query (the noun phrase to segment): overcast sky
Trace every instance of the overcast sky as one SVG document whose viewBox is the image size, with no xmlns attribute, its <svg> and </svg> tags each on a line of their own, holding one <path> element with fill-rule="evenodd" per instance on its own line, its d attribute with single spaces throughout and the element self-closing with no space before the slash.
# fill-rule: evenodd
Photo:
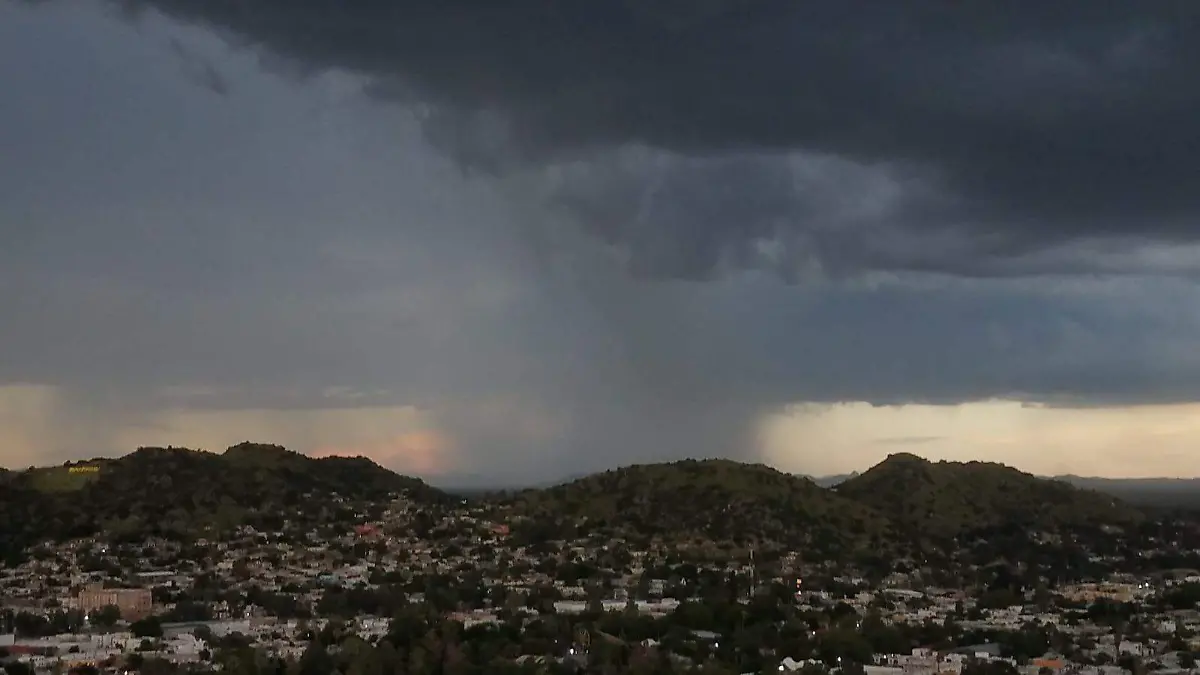
<svg viewBox="0 0 1200 675">
<path fill-rule="evenodd" d="M 0 465 L 22 467 L 170 444 L 216 450 L 243 440 L 279 443 L 310 454 L 365 454 L 396 470 L 456 481 L 536 481 L 638 461 L 724 455 L 814 474 L 861 469 L 900 449 L 934 458 L 999 460 L 1032 472 L 1104 475 L 1200 475 L 1200 5 L 1193 2 L 1059 3 L 858 3 L 722 0 L 535 1 L 399 0 L 0 0 Z"/>
</svg>

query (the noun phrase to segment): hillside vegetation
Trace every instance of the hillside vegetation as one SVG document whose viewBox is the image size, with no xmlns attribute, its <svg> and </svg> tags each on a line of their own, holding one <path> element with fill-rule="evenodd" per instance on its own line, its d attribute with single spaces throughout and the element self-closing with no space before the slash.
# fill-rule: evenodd
<svg viewBox="0 0 1200 675">
<path fill-rule="evenodd" d="M 838 559 L 842 555 L 904 556 L 934 540 L 982 534 L 997 526 L 1035 531 L 1080 526 L 1126 525 L 1141 520 L 1140 512 L 1111 496 L 1036 477 L 999 464 L 931 462 L 909 454 L 898 454 L 832 488 L 761 465 L 722 460 L 694 460 L 630 466 L 587 476 L 558 486 L 489 496 L 476 501 L 497 519 L 512 524 L 513 536 L 532 542 L 600 534 L 633 540 L 756 548 Z M 374 509 L 398 493 L 431 507 L 457 500 L 417 479 L 393 473 L 364 458 L 311 458 L 276 446 L 245 443 L 219 454 L 176 448 L 144 448 L 118 459 L 99 459 L 50 468 L 0 472 L 0 555 L 15 553 L 37 540 L 82 537 L 102 532 L 115 538 L 185 537 L 246 524 L 277 530 L 287 524 L 309 527 L 345 522 L 355 512 Z"/>
<path fill-rule="evenodd" d="M 1001 464 L 981 462 L 932 462 L 910 454 L 902 453 L 894 455 L 867 471 L 841 483 L 833 489 L 838 494 L 887 514 L 892 521 L 906 531 L 948 536 L 1004 525 L 1047 529 L 1089 525 L 1121 525 L 1139 521 L 1141 513 L 1110 495 L 1078 488 L 1063 482 L 1036 477 Z"/>
<path fill-rule="evenodd" d="M 334 495 L 349 501 L 383 501 L 393 494 L 404 494 L 417 501 L 445 501 L 449 497 L 417 479 L 393 473 L 364 458 L 333 457 L 316 459 L 275 446 L 243 443 L 218 454 L 179 448 L 142 448 L 126 456 L 4 474 L 0 500 L 0 539 L 10 552 L 40 539 L 61 539 L 87 536 L 103 531 L 116 536 L 176 536 L 246 524 L 279 527 L 285 519 L 302 522 L 317 522 L 335 515 Z"/>
<path fill-rule="evenodd" d="M 883 533 L 888 524 L 876 512 L 818 486 L 810 480 L 785 474 L 763 465 L 750 465 L 727 460 L 686 460 L 672 463 L 636 465 L 599 473 L 555 487 L 518 493 L 506 502 L 515 512 L 543 523 L 549 520 L 595 528 L 619 529 L 645 537 L 692 537 L 748 543 L 837 548 L 862 546 Z"/>
</svg>

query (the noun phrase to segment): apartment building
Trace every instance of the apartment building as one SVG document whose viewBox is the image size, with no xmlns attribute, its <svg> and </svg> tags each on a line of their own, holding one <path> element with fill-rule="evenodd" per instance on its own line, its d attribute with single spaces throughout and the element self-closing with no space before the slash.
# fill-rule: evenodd
<svg viewBox="0 0 1200 675">
<path fill-rule="evenodd" d="M 78 604 L 80 610 L 86 613 L 98 610 L 109 605 L 115 606 L 120 610 L 122 619 L 129 621 L 134 621 L 152 614 L 153 602 L 150 590 L 146 589 L 112 588 L 105 588 L 100 585 L 91 585 L 79 593 Z"/>
</svg>

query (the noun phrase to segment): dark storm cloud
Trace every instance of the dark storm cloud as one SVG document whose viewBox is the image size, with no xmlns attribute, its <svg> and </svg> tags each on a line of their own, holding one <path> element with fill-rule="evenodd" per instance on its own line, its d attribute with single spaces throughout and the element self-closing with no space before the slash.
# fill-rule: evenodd
<svg viewBox="0 0 1200 675">
<path fill-rule="evenodd" d="M 1085 258 L 1032 265 L 1026 258 L 1085 239 L 1113 237 L 1174 242 L 1194 240 L 1200 211 L 1200 87 L 1200 7 L 1193 2 L 1125 3 L 1063 2 L 1016 9 L 1009 3 L 821 3 L 658 0 L 531 2 L 264 0 L 123 0 L 128 7 L 152 8 L 188 22 L 218 28 L 237 44 L 251 44 L 309 69 L 342 69 L 372 77 L 371 93 L 423 111 L 429 136 L 465 162 L 497 171 L 600 156 L 616 147 L 643 147 L 665 155 L 655 168 L 621 162 L 586 179 L 588 190 L 603 190 L 601 201 L 586 199 L 569 183 L 552 200 L 629 258 L 635 273 L 705 279 L 728 267 L 767 267 L 791 276 L 816 268 L 824 274 L 888 268 L 981 276 L 1098 271 Z M 839 160 L 850 170 L 890 180 L 901 193 L 888 207 L 846 223 L 824 210 L 826 199 L 789 174 L 788 156 Z M 641 213 L 649 170 L 665 176 L 660 206 Z M 828 186 L 844 199 L 871 199 L 853 184 Z M 779 250 L 768 256 L 757 250 L 766 241 Z M 753 155 L 754 160 L 728 160 L 730 154 Z"/>
<path fill-rule="evenodd" d="M 458 445 L 469 471 L 534 479 L 636 461 L 703 455 L 754 456 L 760 419 L 794 402 L 953 403 L 999 397 L 1069 406 L 1200 400 L 1199 290 L 1187 281 L 1200 262 L 1190 237 L 1193 126 L 1187 74 L 1191 5 L 1038 8 L 1010 16 L 964 4 L 953 15 L 880 3 L 842 10 L 769 2 L 346 3 L 134 0 L 120 3 L 49 3 L 35 9 L 0 1 L 0 79 L 15 96 L 0 97 L 0 304 L 0 385 L 52 387 L 56 406 L 37 438 L 58 457 L 92 455 L 129 429 L 170 425 L 164 411 L 269 412 L 416 406 Z M 181 73 L 175 43 L 198 69 L 218 73 L 229 96 L 216 96 Z M 134 24 L 113 20 L 112 8 L 162 10 L 184 24 L 147 12 Z"/>
</svg>

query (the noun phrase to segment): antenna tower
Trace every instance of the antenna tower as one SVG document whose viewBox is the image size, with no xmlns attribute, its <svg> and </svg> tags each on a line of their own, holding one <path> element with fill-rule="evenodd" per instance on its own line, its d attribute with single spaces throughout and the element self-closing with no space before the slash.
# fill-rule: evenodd
<svg viewBox="0 0 1200 675">
<path fill-rule="evenodd" d="M 750 573 L 750 579 L 749 600 L 754 597 L 756 590 L 756 570 L 754 562 L 754 548 L 752 545 L 749 551 Z"/>
</svg>

